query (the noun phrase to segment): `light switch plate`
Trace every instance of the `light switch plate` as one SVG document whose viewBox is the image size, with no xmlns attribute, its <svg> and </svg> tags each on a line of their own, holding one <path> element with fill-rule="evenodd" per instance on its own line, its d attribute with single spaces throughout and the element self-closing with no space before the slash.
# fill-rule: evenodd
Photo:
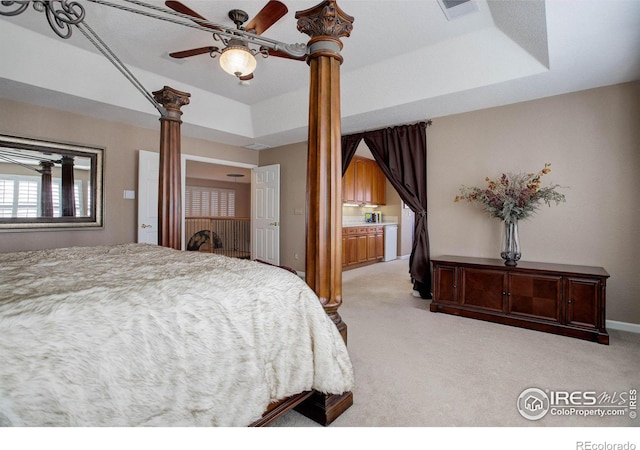
<svg viewBox="0 0 640 450">
<path fill-rule="evenodd" d="M 124 190 L 123 198 L 126 199 L 135 199 L 135 191 L 131 190 Z"/>
</svg>

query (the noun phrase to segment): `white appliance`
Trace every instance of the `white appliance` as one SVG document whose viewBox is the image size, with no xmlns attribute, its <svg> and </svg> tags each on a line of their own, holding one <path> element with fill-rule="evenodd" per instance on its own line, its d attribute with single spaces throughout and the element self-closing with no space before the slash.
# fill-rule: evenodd
<svg viewBox="0 0 640 450">
<path fill-rule="evenodd" d="M 389 261 L 397 259 L 397 250 L 398 228 L 398 224 L 385 224 L 384 237 L 384 254 L 383 261 Z"/>
</svg>

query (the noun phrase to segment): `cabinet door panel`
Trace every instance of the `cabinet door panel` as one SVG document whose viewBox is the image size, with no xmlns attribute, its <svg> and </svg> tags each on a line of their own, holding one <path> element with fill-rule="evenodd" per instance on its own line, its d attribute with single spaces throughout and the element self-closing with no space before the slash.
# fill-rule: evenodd
<svg viewBox="0 0 640 450">
<path fill-rule="evenodd" d="M 583 327 L 596 328 L 598 323 L 598 304 L 600 284 L 597 280 L 574 278 L 567 278 L 567 324 Z"/>
<path fill-rule="evenodd" d="M 509 277 L 508 310 L 508 314 L 525 316 L 558 322 L 560 318 L 562 276 L 547 276 L 528 274 L 511 274 Z"/>
<path fill-rule="evenodd" d="M 379 232 L 379 233 L 375 235 L 376 245 L 376 258 L 383 258 L 384 256 L 384 232 Z"/>
<path fill-rule="evenodd" d="M 356 203 L 356 196 L 355 165 L 350 163 L 343 177 L 342 182 L 342 201 L 345 203 Z"/>
<path fill-rule="evenodd" d="M 367 256 L 368 246 L 367 235 L 358 235 L 356 239 L 357 239 L 357 262 L 363 262 L 367 261 Z"/>
<path fill-rule="evenodd" d="M 506 291 L 506 273 L 501 271 L 466 268 L 462 269 L 462 304 L 469 306 L 474 306 L 490 310 L 504 312 L 504 299 Z"/>
<path fill-rule="evenodd" d="M 386 201 L 386 195 L 385 191 L 386 185 L 386 177 L 376 162 L 373 162 L 372 173 L 372 203 L 378 205 L 385 205 Z"/>
<path fill-rule="evenodd" d="M 355 159 L 354 163 L 355 167 L 355 197 L 356 203 L 365 203 L 365 197 L 367 189 L 366 187 L 367 179 L 366 163 L 361 159 Z"/>
<path fill-rule="evenodd" d="M 373 164 L 370 160 L 366 160 L 362 165 L 364 182 L 363 183 L 363 196 L 364 202 L 368 204 L 372 204 L 373 184 Z"/>
<path fill-rule="evenodd" d="M 342 267 L 344 267 L 348 264 L 347 253 L 347 239 L 346 235 L 343 235 L 342 240 Z"/>
<path fill-rule="evenodd" d="M 358 241 L 357 236 L 353 235 L 349 235 L 347 238 L 347 265 L 356 264 L 358 261 Z"/>
<path fill-rule="evenodd" d="M 377 256 L 376 253 L 376 236 L 374 235 L 367 235 L 367 260 L 375 260 Z"/>
<path fill-rule="evenodd" d="M 434 297 L 439 302 L 448 302 L 457 303 L 456 286 L 456 267 L 437 266 L 435 270 L 434 279 Z"/>
</svg>

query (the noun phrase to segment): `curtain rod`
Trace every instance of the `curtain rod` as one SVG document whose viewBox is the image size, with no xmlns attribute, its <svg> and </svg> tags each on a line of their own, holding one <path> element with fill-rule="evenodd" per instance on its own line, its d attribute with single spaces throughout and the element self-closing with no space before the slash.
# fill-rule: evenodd
<svg viewBox="0 0 640 450">
<path fill-rule="evenodd" d="M 342 136 L 349 136 L 368 133 L 375 132 L 387 129 L 391 129 L 400 127 L 404 126 L 408 126 L 417 125 L 423 123 L 428 127 L 432 125 L 433 122 L 432 119 L 426 119 L 426 120 L 405 124 L 389 126 L 375 129 L 366 129 L 362 131 L 347 134 Z"/>
</svg>

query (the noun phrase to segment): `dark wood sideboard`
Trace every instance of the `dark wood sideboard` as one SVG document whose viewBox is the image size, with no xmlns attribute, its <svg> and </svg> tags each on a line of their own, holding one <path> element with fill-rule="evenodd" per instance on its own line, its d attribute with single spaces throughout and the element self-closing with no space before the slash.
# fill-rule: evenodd
<svg viewBox="0 0 640 450">
<path fill-rule="evenodd" d="M 609 275 L 603 268 L 582 266 L 519 261 L 516 267 L 505 266 L 503 260 L 454 256 L 442 256 L 432 259 L 434 275 L 433 299 L 430 306 L 431 312 L 441 312 L 515 326 L 608 344 L 610 339 L 605 326 L 606 282 Z"/>
</svg>

